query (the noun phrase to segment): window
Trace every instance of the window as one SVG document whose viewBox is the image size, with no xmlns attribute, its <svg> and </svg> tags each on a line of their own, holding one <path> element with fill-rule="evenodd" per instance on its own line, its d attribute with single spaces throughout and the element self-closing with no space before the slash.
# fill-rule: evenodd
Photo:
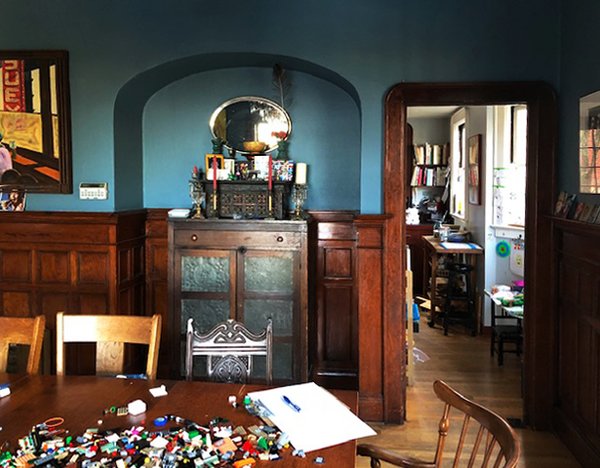
<svg viewBox="0 0 600 468">
<path fill-rule="evenodd" d="M 451 116 L 451 181 L 450 185 L 451 195 L 450 209 L 452 216 L 465 219 L 465 197 L 466 137 L 466 114 L 465 109 L 461 109 Z"/>
<path fill-rule="evenodd" d="M 496 148 L 494 160 L 493 189 L 494 219 L 492 224 L 503 226 L 525 226 L 525 201 L 527 134 L 527 107 L 524 105 L 496 106 Z"/>
</svg>

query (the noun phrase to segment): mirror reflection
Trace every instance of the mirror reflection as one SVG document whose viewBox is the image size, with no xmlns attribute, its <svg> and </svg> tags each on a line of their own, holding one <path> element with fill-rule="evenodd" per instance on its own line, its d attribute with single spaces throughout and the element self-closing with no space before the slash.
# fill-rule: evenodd
<svg viewBox="0 0 600 468">
<path fill-rule="evenodd" d="M 71 168 L 68 84 L 68 57 L 66 51 L 0 51 L 0 184 L 16 186 L 28 191 L 71 193 Z"/>
<path fill-rule="evenodd" d="M 280 140 L 286 140 L 291 132 L 291 120 L 287 112 L 276 103 L 266 98 L 249 96 L 232 99 L 224 103 L 213 112 L 209 124 L 213 136 L 222 139 L 226 147 L 243 154 L 254 152 L 248 151 L 249 145 L 243 143 L 254 142 L 262 142 L 267 145 L 266 152 L 276 149 Z"/>
</svg>

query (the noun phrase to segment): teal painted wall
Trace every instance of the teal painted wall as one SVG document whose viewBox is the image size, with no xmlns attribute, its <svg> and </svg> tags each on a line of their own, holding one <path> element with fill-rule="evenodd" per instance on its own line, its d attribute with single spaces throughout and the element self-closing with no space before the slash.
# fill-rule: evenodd
<svg viewBox="0 0 600 468">
<path fill-rule="evenodd" d="M 172 122 L 160 122 L 161 111 L 171 97 L 187 104 L 180 115 L 189 119 L 214 98 L 197 87 L 210 73 L 233 67 L 262 67 L 267 69 L 281 56 L 299 76 L 299 82 L 315 88 L 293 125 L 305 129 L 301 143 L 294 139 L 291 151 L 302 151 L 307 158 L 332 148 L 329 138 L 311 118 L 318 103 L 334 112 L 341 145 L 353 146 L 347 158 L 348 173 L 338 171 L 340 158 L 334 159 L 336 170 L 326 174 L 311 173 L 311 207 L 358 208 L 364 213 L 381 213 L 382 205 L 383 104 L 388 88 L 401 81 L 544 80 L 557 87 L 559 73 L 560 0 L 503 1 L 461 0 L 450 2 L 431 0 L 381 0 L 281 1 L 270 0 L 217 2 L 197 0 L 167 2 L 132 0 L 76 1 L 4 0 L 2 4 L 3 26 L 0 30 L 0 42 L 5 49 L 65 49 L 70 52 L 73 161 L 73 182 L 108 181 L 111 192 L 107 202 L 82 202 L 74 195 L 30 195 L 27 209 L 103 211 L 161 205 L 172 199 L 154 193 L 160 157 L 155 148 L 164 146 L 177 169 L 163 178 L 162 183 L 175 188 L 192 160 L 189 153 L 202 150 L 198 133 L 186 134 L 184 125 L 177 129 L 178 139 L 169 146 L 169 138 L 158 131 L 148 135 L 149 128 L 169 127 Z M 222 97 L 233 83 L 227 83 L 213 93 Z M 183 203 L 184 197 L 177 194 L 172 203 Z M 185 82 L 194 83 L 188 91 L 180 86 Z M 207 54 L 212 54 L 216 64 L 212 68 Z M 331 96 L 316 96 L 329 89 Z M 239 57 L 239 64 L 226 61 Z"/>
<path fill-rule="evenodd" d="M 588 94 L 600 90 L 600 57 L 594 45 L 597 41 L 598 31 L 598 23 L 600 19 L 600 2 L 593 0 L 584 0 L 577 2 L 562 1 L 561 34 L 559 113 L 559 147 L 558 188 L 573 193 L 579 193 L 579 172 L 578 152 L 579 138 L 579 99 Z M 600 203 L 600 195 L 585 195 L 579 194 L 579 200 L 589 203 Z"/>
</svg>

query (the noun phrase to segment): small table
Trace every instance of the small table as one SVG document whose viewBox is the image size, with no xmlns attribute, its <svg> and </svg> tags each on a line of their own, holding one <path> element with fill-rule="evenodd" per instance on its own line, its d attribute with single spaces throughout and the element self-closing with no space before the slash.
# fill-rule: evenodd
<svg viewBox="0 0 600 468">
<path fill-rule="evenodd" d="M 261 423 L 256 417 L 249 414 L 241 404 L 235 409 L 228 402 L 228 396 L 235 395 L 240 403 L 247 393 L 269 387 L 257 385 L 224 384 L 205 382 L 131 380 L 90 376 L 24 376 L 15 377 L 0 373 L 0 383 L 10 383 L 11 395 L 0 399 L 0 446 L 8 442 L 13 450 L 17 445 L 17 440 L 28 434 L 33 426 L 55 417 L 65 418 L 61 428 L 68 429 L 73 436 L 81 435 L 87 428 L 98 427 L 100 431 L 113 428 L 124 429 L 143 424 L 150 431 L 160 430 L 151 423 L 157 417 L 168 415 L 179 416 L 203 424 L 216 417 L 227 418 L 233 426 L 241 425 L 245 427 Z M 287 467 L 314 467 L 314 457 L 320 456 L 341 466 L 355 466 L 356 441 L 351 441 L 343 444 L 309 453 L 305 458 L 292 456 L 291 450 L 284 452 L 281 462 Z M 114 405 L 121 406 L 140 397 L 149 405 L 147 411 L 137 416 L 103 415 L 103 410 Z M 357 407 L 357 392 L 334 390 L 333 394 L 356 413 Z M 165 383 L 168 393 L 166 397 L 153 398 L 147 390 Z M 258 461 L 256 466 L 271 466 L 272 462 Z"/>
<path fill-rule="evenodd" d="M 503 305 L 501 299 L 495 297 L 489 290 L 484 290 L 484 294 L 488 296 L 492 303 L 492 307 L 500 307 L 502 310 L 504 315 L 511 318 L 514 318 L 520 321 L 523 319 L 524 313 L 524 306 L 507 306 Z"/>
<path fill-rule="evenodd" d="M 460 255 L 464 257 L 464 263 L 474 266 L 471 272 L 471 284 L 476 285 L 476 264 L 477 256 L 482 255 L 484 251 L 482 247 L 474 243 L 464 243 L 440 242 L 439 238 L 432 236 L 423 236 L 423 243 L 425 250 L 423 269 L 424 272 L 430 272 L 430 276 L 424 273 L 424 281 L 423 290 L 428 291 L 431 304 L 431 317 L 430 324 L 435 322 L 436 314 L 441 313 L 442 298 L 439 297 L 436 290 L 439 273 L 438 269 L 439 263 L 439 258 L 444 255 Z M 480 312 L 476 306 L 475 321 L 475 330 L 479 332 L 481 323 Z M 430 285 L 426 284 L 428 276 L 430 279 Z"/>
</svg>

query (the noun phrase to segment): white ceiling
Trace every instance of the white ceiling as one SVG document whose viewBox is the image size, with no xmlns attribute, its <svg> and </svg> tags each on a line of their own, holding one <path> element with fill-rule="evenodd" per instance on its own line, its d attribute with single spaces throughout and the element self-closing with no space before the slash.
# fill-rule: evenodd
<svg viewBox="0 0 600 468">
<path fill-rule="evenodd" d="M 409 119 L 422 118 L 448 118 L 460 107 L 454 106 L 414 106 L 410 107 L 407 107 L 407 116 Z"/>
</svg>

